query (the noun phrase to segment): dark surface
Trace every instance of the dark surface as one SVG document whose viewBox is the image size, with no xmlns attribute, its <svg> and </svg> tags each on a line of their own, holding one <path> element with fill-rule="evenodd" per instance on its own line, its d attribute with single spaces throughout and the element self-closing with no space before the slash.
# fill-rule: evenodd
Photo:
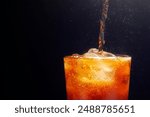
<svg viewBox="0 0 150 117">
<path fill-rule="evenodd" d="M 98 21 L 100 17 L 101 0 L 37 0 L 33 1 L 29 0 L 20 0 L 16 1 L 7 1 L 6 10 L 6 19 L 5 23 L 6 31 L 4 47 L 5 66 L 4 71 L 5 75 L 1 79 L 2 86 L 0 95 L 1 99 L 66 99 L 64 71 L 63 70 L 63 56 L 75 53 L 83 53 L 92 47 L 98 47 L 97 43 L 98 41 Z M 110 0 L 110 6 L 106 28 L 105 38 L 106 42 L 104 49 L 114 53 L 127 54 L 132 56 L 132 66 L 131 75 L 130 94 L 129 99 L 150 99 L 150 71 L 149 73 L 150 65 L 150 19 L 150 0 Z"/>
</svg>

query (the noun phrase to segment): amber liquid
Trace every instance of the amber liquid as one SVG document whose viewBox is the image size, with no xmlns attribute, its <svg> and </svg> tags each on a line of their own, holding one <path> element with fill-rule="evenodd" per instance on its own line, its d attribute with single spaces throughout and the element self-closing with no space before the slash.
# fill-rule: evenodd
<svg viewBox="0 0 150 117">
<path fill-rule="evenodd" d="M 131 57 L 127 56 L 113 57 L 91 58 L 81 57 L 77 58 L 72 56 L 68 56 L 64 58 L 64 62 L 65 72 L 66 81 L 67 99 L 72 100 L 81 100 L 79 99 L 86 100 L 124 100 L 128 99 L 129 86 L 130 78 L 130 73 Z"/>
</svg>

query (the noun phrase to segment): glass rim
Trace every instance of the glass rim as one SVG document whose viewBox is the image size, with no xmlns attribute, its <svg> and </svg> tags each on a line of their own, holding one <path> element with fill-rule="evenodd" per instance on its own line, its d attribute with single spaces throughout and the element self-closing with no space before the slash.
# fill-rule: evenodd
<svg viewBox="0 0 150 117">
<path fill-rule="evenodd" d="M 79 59 L 114 59 L 119 57 L 124 58 L 131 58 L 129 59 L 133 58 L 129 55 L 125 54 L 113 54 L 116 56 L 109 56 L 95 57 L 86 57 L 82 55 L 77 56 L 69 55 L 62 57 L 65 59 L 66 58 Z"/>
</svg>

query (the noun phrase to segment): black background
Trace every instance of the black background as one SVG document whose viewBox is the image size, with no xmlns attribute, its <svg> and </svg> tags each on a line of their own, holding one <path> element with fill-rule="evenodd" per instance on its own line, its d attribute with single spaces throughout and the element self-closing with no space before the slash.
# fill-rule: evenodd
<svg viewBox="0 0 150 117">
<path fill-rule="evenodd" d="M 5 60 L 4 75 L 1 79 L 2 86 L 0 96 L 1 99 L 66 99 L 65 82 L 63 67 L 63 58 L 65 55 L 69 55 L 73 53 L 83 53 L 92 47 L 97 47 L 99 22 L 101 7 L 101 0 L 20 0 L 16 1 L 6 1 L 6 16 L 4 32 L 6 33 L 4 39 L 4 58 Z M 114 53 L 127 54 L 132 56 L 132 66 L 131 75 L 130 94 L 129 99 L 150 99 L 150 51 L 150 1 L 148 0 L 110 0 L 110 5 L 108 18 L 106 28 L 105 38 L 106 42 L 104 49 Z"/>
</svg>

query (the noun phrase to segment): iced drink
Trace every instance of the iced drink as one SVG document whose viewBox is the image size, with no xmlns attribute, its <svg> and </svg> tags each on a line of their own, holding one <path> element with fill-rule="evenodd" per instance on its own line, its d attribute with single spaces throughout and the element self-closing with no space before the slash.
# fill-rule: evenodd
<svg viewBox="0 0 150 117">
<path fill-rule="evenodd" d="M 130 73 L 131 57 L 130 57 L 126 55 L 114 55 L 110 53 L 106 52 L 100 53 L 95 49 L 91 49 L 86 53 L 82 55 L 75 54 L 73 55 L 64 57 L 64 65 L 65 71 L 66 83 L 67 99 L 73 100 L 77 100 L 81 99 L 86 100 L 116 100 L 124 100 L 128 99 L 129 86 L 130 78 Z"/>
</svg>

